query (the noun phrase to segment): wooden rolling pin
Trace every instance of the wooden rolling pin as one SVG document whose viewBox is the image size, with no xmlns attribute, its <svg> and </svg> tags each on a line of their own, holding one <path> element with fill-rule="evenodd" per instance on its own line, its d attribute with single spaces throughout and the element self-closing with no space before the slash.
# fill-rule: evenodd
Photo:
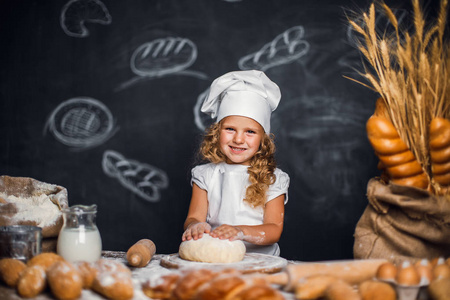
<svg viewBox="0 0 450 300">
<path fill-rule="evenodd" d="M 154 255 L 156 251 L 156 247 L 152 240 L 146 239 L 141 239 L 129 248 L 126 255 L 127 261 L 130 266 L 140 268 L 147 266 L 151 259 Z"/>
<path fill-rule="evenodd" d="M 285 291 L 293 291 L 296 284 L 300 279 L 315 275 L 330 275 L 342 280 L 352 285 L 355 285 L 367 280 L 374 278 L 379 266 L 388 261 L 384 259 L 367 259 L 363 260 L 340 260 L 332 261 L 308 262 L 297 264 L 291 264 L 287 266 L 284 272 L 266 275 L 265 277 L 268 282 L 284 286 Z"/>
</svg>

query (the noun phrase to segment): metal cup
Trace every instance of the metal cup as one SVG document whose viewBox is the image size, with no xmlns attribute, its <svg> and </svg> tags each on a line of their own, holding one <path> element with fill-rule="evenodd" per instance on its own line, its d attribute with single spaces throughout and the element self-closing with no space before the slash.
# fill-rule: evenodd
<svg viewBox="0 0 450 300">
<path fill-rule="evenodd" d="M 25 262 L 41 252 L 42 248 L 42 228 L 36 226 L 18 225 L 14 225 L 10 226 L 0 226 L 0 258 L 15 258 Z"/>
</svg>

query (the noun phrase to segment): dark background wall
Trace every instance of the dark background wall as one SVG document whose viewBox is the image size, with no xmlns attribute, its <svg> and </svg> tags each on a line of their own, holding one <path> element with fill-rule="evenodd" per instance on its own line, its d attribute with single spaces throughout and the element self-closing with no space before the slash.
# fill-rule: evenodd
<svg viewBox="0 0 450 300">
<path fill-rule="evenodd" d="M 354 228 L 367 203 L 365 195 L 367 181 L 378 174 L 376 159 L 366 137 L 365 122 L 372 113 L 377 94 L 343 77 L 344 75 L 360 79 L 352 67 L 362 68 L 359 53 L 354 47 L 354 36 L 348 29 L 345 10 L 359 11 L 367 9 L 369 1 L 323 0 L 185 0 L 101 0 L 45 0 L 9 1 L 1 0 L 0 5 L 0 174 L 29 177 L 68 188 L 70 204 L 98 204 L 98 223 L 106 250 L 125 250 L 140 238 L 151 238 L 156 244 L 158 253 L 177 253 L 190 198 L 190 170 L 195 164 L 195 153 L 204 127 L 212 122 L 199 114 L 199 101 L 213 79 L 229 71 L 241 69 L 261 69 L 281 87 L 282 101 L 273 115 L 272 127 L 276 136 L 278 165 L 292 177 L 285 217 L 285 229 L 280 243 L 283 257 L 298 260 L 315 260 L 352 258 Z M 402 15 L 409 13 L 408 1 L 386 1 Z M 427 1 L 427 9 L 434 9 L 433 2 Z"/>
</svg>

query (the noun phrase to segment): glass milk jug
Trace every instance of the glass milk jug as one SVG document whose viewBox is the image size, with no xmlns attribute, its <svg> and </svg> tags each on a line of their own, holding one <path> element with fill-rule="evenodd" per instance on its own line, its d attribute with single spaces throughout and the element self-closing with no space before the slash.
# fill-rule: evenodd
<svg viewBox="0 0 450 300">
<path fill-rule="evenodd" d="M 64 222 L 63 226 L 60 231 L 57 243 L 57 253 L 70 262 L 82 261 L 93 262 L 97 260 L 101 257 L 102 245 L 101 237 L 96 224 L 96 219 L 97 207 L 95 204 L 90 206 L 80 205 L 76 205 L 62 210 Z"/>
</svg>

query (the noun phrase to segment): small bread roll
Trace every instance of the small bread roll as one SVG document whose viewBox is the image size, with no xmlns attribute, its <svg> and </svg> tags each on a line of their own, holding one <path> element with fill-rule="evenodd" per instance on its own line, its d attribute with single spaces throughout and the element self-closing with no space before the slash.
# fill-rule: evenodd
<svg viewBox="0 0 450 300">
<path fill-rule="evenodd" d="M 85 261 L 79 261 L 74 263 L 74 266 L 78 268 L 78 272 L 79 271 L 83 281 L 83 288 L 86 289 L 90 289 L 95 278 L 97 274 L 97 270 L 93 265 L 92 263 Z"/>
<path fill-rule="evenodd" d="M 43 266 L 38 265 L 34 265 L 26 268 L 23 270 L 17 283 L 17 291 L 20 296 L 26 298 L 30 298 L 35 297 L 43 291 L 46 287 L 47 283 L 45 270 Z"/>
<path fill-rule="evenodd" d="M 16 287 L 16 285 L 22 271 L 26 268 L 26 264 L 23 262 L 17 259 L 11 258 L 4 258 L 0 260 L 0 279 L 4 282 L 9 286 L 12 287 Z"/>
<path fill-rule="evenodd" d="M 48 284 L 53 295 L 58 299 L 65 300 L 74 299 L 78 298 L 81 294 L 83 286 L 83 282 L 82 277 L 76 267 L 70 263 L 66 261 L 58 261 L 53 264 L 48 268 L 47 272 L 47 276 Z"/>
<path fill-rule="evenodd" d="M 142 284 L 142 290 L 145 295 L 152 299 L 169 299 L 176 285 L 176 284 L 180 277 L 180 273 L 170 273 L 154 279 L 148 280 Z"/>
<path fill-rule="evenodd" d="M 362 300 L 396 300 L 397 298 L 396 292 L 390 284 L 383 282 L 373 280 L 369 280 L 364 282 L 359 285 L 359 290 Z"/>
<path fill-rule="evenodd" d="M 54 263 L 58 261 L 64 261 L 63 257 L 55 253 L 51 252 L 45 252 L 37 255 L 33 257 L 27 262 L 27 266 L 30 266 L 39 265 L 43 267 L 45 271 L 46 270 Z"/>
</svg>

